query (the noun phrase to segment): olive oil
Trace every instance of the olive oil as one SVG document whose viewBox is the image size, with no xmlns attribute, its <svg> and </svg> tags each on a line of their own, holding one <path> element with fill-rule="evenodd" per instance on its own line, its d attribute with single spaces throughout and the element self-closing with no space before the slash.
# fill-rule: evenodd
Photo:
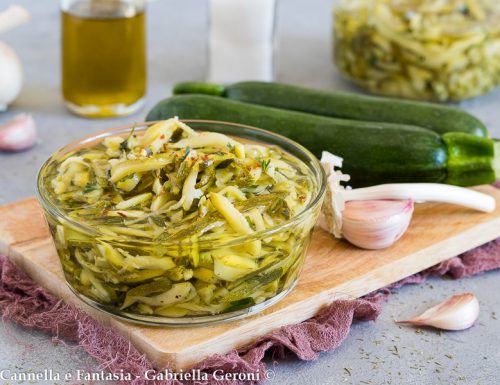
<svg viewBox="0 0 500 385">
<path fill-rule="evenodd" d="M 75 1 L 66 9 L 62 9 L 62 85 L 63 95 L 68 107 L 75 113 L 90 117 L 102 117 L 126 115 L 134 112 L 142 106 L 146 85 L 145 24 L 144 10 L 122 0 L 103 1 L 95 0 Z"/>
</svg>

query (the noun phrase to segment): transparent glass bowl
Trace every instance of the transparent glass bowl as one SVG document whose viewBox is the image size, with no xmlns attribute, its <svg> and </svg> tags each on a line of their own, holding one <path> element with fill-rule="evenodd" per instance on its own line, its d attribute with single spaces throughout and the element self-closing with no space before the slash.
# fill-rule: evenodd
<svg viewBox="0 0 500 385">
<path fill-rule="evenodd" d="M 232 123 L 208 121 L 183 121 L 195 130 L 218 132 L 237 138 L 277 146 L 294 156 L 306 166 L 312 180 L 312 199 L 303 211 L 294 217 L 272 228 L 249 235 L 226 238 L 222 241 L 186 241 L 172 242 L 150 241 L 131 236 L 111 237 L 84 223 L 78 222 L 68 216 L 60 209 L 48 190 L 50 180 L 49 169 L 68 153 L 100 143 L 105 137 L 120 135 L 126 137 L 135 125 L 135 134 L 140 135 L 152 122 L 143 123 L 111 129 L 83 138 L 64 147 L 52 155 L 40 169 L 37 180 L 37 193 L 59 256 L 66 280 L 72 290 L 81 300 L 94 307 L 126 320 L 145 324 L 181 326 L 200 325 L 242 318 L 266 308 L 285 296 L 294 286 L 300 273 L 313 228 L 317 220 L 325 191 L 325 175 L 317 159 L 305 148 L 282 136 L 260 129 Z M 193 260 L 190 256 L 194 252 L 200 253 L 222 247 L 237 247 L 256 240 L 268 241 L 275 238 L 285 245 L 283 250 L 285 263 L 281 263 L 279 269 L 274 267 L 259 269 L 239 279 L 238 290 L 234 290 L 234 282 L 217 281 L 216 285 L 224 293 L 219 299 L 224 306 L 220 313 L 183 316 L 170 316 L 149 314 L 140 311 L 134 312 L 119 307 L 125 292 L 141 284 L 153 281 L 162 283 L 162 276 L 151 276 L 146 269 L 126 273 L 119 282 L 110 282 L 100 275 L 98 266 L 90 266 L 94 272 L 94 282 L 82 278 L 82 261 L 81 254 L 101 243 L 105 243 L 133 254 L 140 250 L 142 255 L 170 255 L 174 251 L 180 260 Z M 105 301 L 94 295 L 99 286 L 112 288 L 118 295 L 117 299 Z M 194 285 L 198 281 L 194 274 L 181 279 Z"/>
</svg>

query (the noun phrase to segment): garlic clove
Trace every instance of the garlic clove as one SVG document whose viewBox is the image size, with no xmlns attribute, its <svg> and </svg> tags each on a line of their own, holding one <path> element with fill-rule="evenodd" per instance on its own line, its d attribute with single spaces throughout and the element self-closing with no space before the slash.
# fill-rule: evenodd
<svg viewBox="0 0 500 385">
<path fill-rule="evenodd" d="M 479 317 L 479 303 L 475 295 L 471 293 L 465 293 L 460 295 L 456 295 L 451 297 L 445 301 L 427 310 L 419 316 L 413 318 L 408 320 L 396 321 L 398 323 L 415 325 L 420 326 L 430 326 L 441 329 L 455 331 L 467 329 L 471 327 Z"/>
<path fill-rule="evenodd" d="M 19 5 L 11 5 L 5 10 L 0 13 L 0 33 L 4 33 L 30 21 L 31 17 L 29 12 L 23 7 Z"/>
<path fill-rule="evenodd" d="M 7 151 L 12 152 L 25 150 L 35 145 L 37 139 L 37 135 L 35 123 L 32 117 L 28 115 L 19 115 L 5 124 L 0 125 L 0 151 Z"/>
<path fill-rule="evenodd" d="M 350 243 L 361 248 L 368 249 L 381 249 L 389 247 L 397 241 L 406 231 L 410 223 L 414 207 L 413 200 L 384 200 L 350 201 L 345 203 L 345 207 L 342 213 L 342 234 Z"/>
</svg>

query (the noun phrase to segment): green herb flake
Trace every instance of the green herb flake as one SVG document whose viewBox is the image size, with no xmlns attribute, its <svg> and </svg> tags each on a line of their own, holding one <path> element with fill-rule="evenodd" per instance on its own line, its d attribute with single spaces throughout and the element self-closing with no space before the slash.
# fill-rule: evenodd
<svg viewBox="0 0 500 385">
<path fill-rule="evenodd" d="M 189 155 L 191 151 L 191 149 L 188 145 L 185 149 L 185 153 L 183 159 L 182 158 L 183 162 Z"/>
<path fill-rule="evenodd" d="M 247 216 L 245 218 L 247 222 L 252 229 L 255 229 L 256 228 L 255 224 L 251 218 Z"/>
<path fill-rule="evenodd" d="M 83 193 L 86 194 L 96 190 L 99 188 L 99 185 L 96 183 L 93 184 L 89 183 L 83 188 Z"/>
<path fill-rule="evenodd" d="M 271 159 L 268 159 L 266 160 L 262 159 L 258 161 L 259 164 L 262 169 L 263 172 L 267 172 L 266 171 L 270 165 Z"/>
</svg>

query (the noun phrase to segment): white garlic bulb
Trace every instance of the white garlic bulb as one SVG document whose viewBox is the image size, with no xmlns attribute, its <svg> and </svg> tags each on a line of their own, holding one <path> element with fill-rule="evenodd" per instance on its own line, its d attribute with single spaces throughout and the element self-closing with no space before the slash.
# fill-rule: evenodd
<svg viewBox="0 0 500 385">
<path fill-rule="evenodd" d="M 6 110 L 8 106 L 18 95 L 22 88 L 23 78 L 22 66 L 15 52 L 7 45 L 0 41 L 0 111 Z M 27 22 L 30 18 L 28 11 L 20 5 L 11 5 L 4 11 L 0 13 L 0 33 L 3 33 Z"/>
<path fill-rule="evenodd" d="M 0 111 L 6 110 L 8 106 L 18 95 L 21 90 L 23 81 L 23 74 L 21 64 L 15 52 L 8 46 L 4 43 L 0 41 Z"/>
</svg>

